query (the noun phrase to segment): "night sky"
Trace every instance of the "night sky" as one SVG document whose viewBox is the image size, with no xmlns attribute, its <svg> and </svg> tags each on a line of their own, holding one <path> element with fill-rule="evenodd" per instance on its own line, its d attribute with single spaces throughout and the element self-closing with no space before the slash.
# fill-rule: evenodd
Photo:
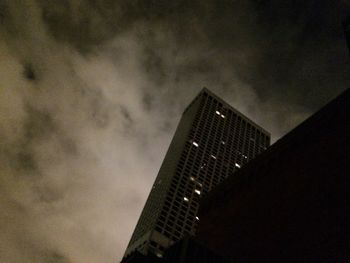
<svg viewBox="0 0 350 263">
<path fill-rule="evenodd" d="M 176 127 L 182 112 L 191 99 L 205 86 L 272 133 L 273 142 L 294 127 L 348 87 L 350 83 L 350 58 L 340 23 L 350 8 L 350 3 L 345 1 L 299 0 L 292 1 L 270 0 L 222 1 L 210 0 L 175 1 L 61 0 L 0 0 L 0 239 L 0 262 L 23 263 L 113 263 L 121 259 Z"/>
</svg>

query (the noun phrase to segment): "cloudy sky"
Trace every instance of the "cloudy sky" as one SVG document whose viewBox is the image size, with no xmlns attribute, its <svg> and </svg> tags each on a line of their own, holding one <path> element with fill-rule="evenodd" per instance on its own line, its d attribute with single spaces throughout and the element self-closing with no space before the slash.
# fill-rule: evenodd
<svg viewBox="0 0 350 263">
<path fill-rule="evenodd" d="M 229 1 L 225 0 L 159 1 L 120 0 L 0 0 L 0 238 L 0 262 L 23 263 L 111 263 L 120 260 L 124 251 L 183 110 L 202 87 L 206 86 L 272 133 L 275 141 L 350 85 L 350 61 L 340 22 L 350 7 L 346 1 L 298 0 L 294 1 L 266 0 Z"/>
</svg>

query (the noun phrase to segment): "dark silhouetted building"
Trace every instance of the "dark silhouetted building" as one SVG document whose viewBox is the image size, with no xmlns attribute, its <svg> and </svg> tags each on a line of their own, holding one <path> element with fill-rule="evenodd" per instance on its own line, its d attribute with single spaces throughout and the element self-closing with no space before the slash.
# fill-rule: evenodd
<svg viewBox="0 0 350 263">
<path fill-rule="evenodd" d="M 277 142 L 264 152 L 207 195 L 202 201 L 199 215 L 201 219 L 197 234 L 198 240 L 219 254 L 235 263 L 244 262 L 350 262 L 350 89 L 341 95 Z"/>
<path fill-rule="evenodd" d="M 155 255 L 151 253 L 146 254 L 142 254 L 137 250 L 133 252 L 123 259 L 122 263 L 193 263 L 197 262 L 204 263 L 231 263 L 226 260 L 200 243 L 193 237 L 188 236 L 183 238 L 170 247 L 165 251 L 164 256 L 160 258 Z"/>
<path fill-rule="evenodd" d="M 343 22 L 343 28 L 349 51 L 350 51 L 350 16 L 348 16 Z"/>
<path fill-rule="evenodd" d="M 203 89 L 185 110 L 183 114 L 174 136 L 133 234 L 125 254 L 125 258 L 136 250 L 145 255 L 152 254 L 162 256 L 166 248 L 185 236 L 194 234 L 199 220 L 197 213 L 201 196 L 209 191 L 226 178 L 268 147 L 270 143 L 270 137 L 269 133 L 244 116 L 207 89 Z"/>
<path fill-rule="evenodd" d="M 163 258 L 160 258 L 155 255 L 151 253 L 150 253 L 146 255 L 136 250 L 129 254 L 128 256 L 124 257 L 121 263 L 165 263 Z"/>
<path fill-rule="evenodd" d="M 167 250 L 165 254 L 164 259 L 160 262 L 165 263 L 194 263 L 198 262 L 203 263 L 230 263 L 219 255 L 215 253 L 199 242 L 193 237 L 186 237 L 181 240 L 169 248 Z"/>
</svg>

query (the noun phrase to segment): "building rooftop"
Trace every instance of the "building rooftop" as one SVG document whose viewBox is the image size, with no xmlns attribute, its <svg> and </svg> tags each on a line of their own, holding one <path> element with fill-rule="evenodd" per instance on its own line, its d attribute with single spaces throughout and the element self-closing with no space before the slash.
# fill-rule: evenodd
<svg viewBox="0 0 350 263">
<path fill-rule="evenodd" d="M 212 97 L 213 97 L 218 101 L 224 105 L 224 106 L 232 111 L 243 119 L 250 124 L 259 128 L 266 134 L 270 137 L 271 137 L 271 133 L 269 132 L 265 129 L 249 118 L 247 117 L 236 109 L 223 99 L 216 95 L 216 94 L 206 87 L 203 87 L 201 91 L 198 94 L 185 109 L 183 113 L 185 113 L 188 109 L 193 103 L 195 101 L 204 93 L 206 93 Z"/>
</svg>

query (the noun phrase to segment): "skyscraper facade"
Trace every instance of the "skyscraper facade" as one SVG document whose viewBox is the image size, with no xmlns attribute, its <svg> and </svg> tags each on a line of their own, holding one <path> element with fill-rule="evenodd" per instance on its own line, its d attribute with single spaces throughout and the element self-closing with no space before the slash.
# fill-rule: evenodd
<svg viewBox="0 0 350 263">
<path fill-rule="evenodd" d="M 136 250 L 144 254 L 150 253 L 161 256 L 165 249 L 186 235 L 194 235 L 199 219 L 197 214 L 200 198 L 230 175 L 268 147 L 270 143 L 270 134 L 229 105 L 210 91 L 204 88 L 185 110 L 176 131 L 165 157 L 144 208 L 135 229 L 124 256 L 128 255 Z"/>
</svg>

